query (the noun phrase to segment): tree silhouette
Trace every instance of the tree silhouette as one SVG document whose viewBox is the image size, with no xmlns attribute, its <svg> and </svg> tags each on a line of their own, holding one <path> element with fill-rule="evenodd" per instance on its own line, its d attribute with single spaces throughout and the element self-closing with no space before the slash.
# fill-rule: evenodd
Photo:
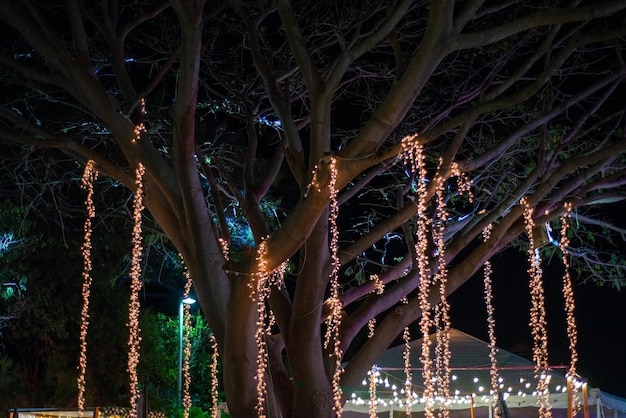
<svg viewBox="0 0 626 418">
<path fill-rule="evenodd" d="M 120 200 L 119 184 L 134 192 L 136 166 L 143 165 L 146 213 L 170 240 L 188 266 L 201 307 L 218 341 L 223 361 L 226 396 L 232 416 L 251 416 L 262 410 L 269 416 L 328 417 L 334 404 L 333 375 L 345 389 L 356 385 L 389 343 L 423 315 L 420 302 L 434 304 L 468 280 L 491 257 L 509 246 L 527 242 L 521 198 L 532 208 L 536 231 L 557 230 L 567 201 L 577 214 L 571 253 L 573 266 L 620 283 L 623 267 L 617 259 L 603 256 L 607 247 L 586 248 L 583 239 L 625 235 L 593 209 L 624 198 L 626 142 L 624 138 L 624 1 L 557 2 L 413 1 L 315 1 L 203 2 L 54 2 L 1 0 L 1 29 L 0 78 L 4 90 L 0 112 L 0 137 L 6 142 L 5 175 L 15 180 L 10 190 L 40 199 L 63 196 L 62 180 L 80 178 L 80 166 L 93 159 L 102 178 L 107 179 L 111 205 Z M 264 401 L 257 402 L 257 355 L 264 355 Z M 275 323 L 268 334 L 257 331 L 257 321 L 271 309 Z M 445 275 L 447 285 L 443 294 L 419 286 Z M 274 272 L 287 262 L 283 286 L 268 286 Z M 372 338 L 360 340 L 371 317 L 378 319 Z M 347 351 L 353 355 L 340 376 L 334 372 Z M 548 233 L 533 238 L 535 247 L 550 243 Z M 480 237 L 487 226 L 493 225 L 489 241 Z M 327 329 L 338 344 L 324 344 Z M 220 243 L 230 244 L 227 257 Z"/>
</svg>

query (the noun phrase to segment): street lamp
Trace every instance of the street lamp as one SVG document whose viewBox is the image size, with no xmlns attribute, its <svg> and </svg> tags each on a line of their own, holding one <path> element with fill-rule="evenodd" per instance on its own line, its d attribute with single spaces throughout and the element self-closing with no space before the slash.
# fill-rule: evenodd
<svg viewBox="0 0 626 418">
<path fill-rule="evenodd" d="M 183 347 L 184 315 L 184 305 L 193 305 L 196 301 L 194 298 L 187 296 L 180 301 L 179 308 L 179 346 L 178 379 L 178 396 L 179 406 L 183 407 L 182 406 L 182 397 L 183 363 Z"/>
</svg>

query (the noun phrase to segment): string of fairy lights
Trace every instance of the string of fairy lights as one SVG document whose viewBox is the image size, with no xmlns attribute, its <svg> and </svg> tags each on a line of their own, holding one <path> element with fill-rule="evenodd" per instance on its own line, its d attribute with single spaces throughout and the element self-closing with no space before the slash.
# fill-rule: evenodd
<svg viewBox="0 0 626 418">
<path fill-rule="evenodd" d="M 258 417 L 264 417 L 265 402 L 266 396 L 266 388 L 265 373 L 268 359 L 267 354 L 265 334 L 266 334 L 265 321 L 266 316 L 265 301 L 269 289 L 266 285 L 270 274 L 267 270 L 267 265 L 266 242 L 264 241 L 258 245 L 256 258 L 258 265 L 258 271 L 251 282 L 253 289 L 252 296 L 257 305 L 257 319 L 255 335 L 255 339 L 258 349 L 256 362 L 257 368 L 255 377 L 256 381 L 257 397 L 257 402 L 256 409 Z"/>
<path fill-rule="evenodd" d="M 129 331 L 128 348 L 128 368 L 130 391 L 130 412 L 132 416 L 136 416 L 138 407 L 139 395 L 140 397 L 137 371 L 140 354 L 140 344 L 141 340 L 139 322 L 140 303 L 139 302 L 139 294 L 142 287 L 141 272 L 141 257 L 143 248 L 142 229 L 143 193 L 143 177 L 146 169 L 140 162 L 135 171 L 135 181 L 136 189 L 133 201 L 133 218 L 132 243 L 130 273 L 130 292 L 128 326 Z"/>
<path fill-rule="evenodd" d="M 92 221 L 95 217 L 96 213 L 95 206 L 93 201 L 94 187 L 94 183 L 97 178 L 98 174 L 95 168 L 95 161 L 89 160 L 85 166 L 83 175 L 81 181 L 81 186 L 87 193 L 85 200 L 86 218 L 84 224 L 84 236 L 82 248 L 83 268 L 82 301 L 80 331 L 79 337 L 80 345 L 79 359 L 78 366 L 79 372 L 77 380 L 78 390 L 78 398 L 77 402 L 79 413 L 82 417 L 85 405 L 85 379 L 87 363 L 87 335 L 89 323 L 89 307 L 92 279 L 91 273 L 92 269 L 92 245 L 91 241 L 92 231 Z"/>
<path fill-rule="evenodd" d="M 331 259 L 332 267 L 330 279 L 330 291 L 331 311 L 328 323 L 328 336 L 332 342 L 332 356 L 334 356 L 335 364 L 332 380 L 332 385 L 334 404 L 333 408 L 337 416 L 341 418 L 343 407 L 343 393 L 340 384 L 340 380 L 342 372 L 341 362 L 343 355 L 340 345 L 340 331 L 342 312 L 342 303 L 339 294 L 339 274 L 340 264 L 338 255 L 339 241 L 339 230 L 337 224 L 337 220 L 339 209 L 339 204 L 337 199 L 338 191 L 336 186 L 337 178 L 337 159 L 331 158 L 329 166 L 330 178 L 329 184 L 330 196 L 330 212 L 329 216 Z"/>
<path fill-rule="evenodd" d="M 450 359 L 451 355 L 449 347 L 450 323 L 450 306 L 446 296 L 447 278 L 447 264 L 445 258 L 445 242 L 444 235 L 448 218 L 448 212 L 446 208 L 445 187 L 445 181 L 443 177 L 437 177 L 436 189 L 435 216 L 436 221 L 433 227 L 433 237 L 436 249 L 437 271 L 434 281 L 439 287 L 439 293 L 440 303 L 436 305 L 435 310 L 436 343 L 435 350 L 436 391 L 438 395 L 446 399 L 450 397 L 449 387 L 450 371 Z M 439 410 L 438 416 L 442 418 L 449 418 L 449 408 L 443 408 Z M 442 170 L 443 159 L 440 159 L 438 172 Z"/>
<path fill-rule="evenodd" d="M 212 361 L 210 366 L 211 386 L 211 399 L 210 416 L 214 418 L 220 418 L 219 405 L 219 397 L 218 386 L 219 382 L 218 377 L 218 370 L 219 356 L 217 340 L 212 333 L 210 337 L 210 342 L 212 354 Z"/>
<path fill-rule="evenodd" d="M 404 346 L 403 350 L 404 372 L 404 390 L 406 394 L 405 411 L 406 415 L 410 415 L 411 411 L 411 405 L 413 397 L 412 395 L 413 393 L 412 387 L 413 377 L 411 369 L 411 347 L 410 343 L 411 341 L 410 330 L 408 326 L 405 326 L 403 332 L 403 338 Z M 407 299 L 403 297 L 403 304 L 409 303 Z"/>
<path fill-rule="evenodd" d="M 425 399 L 434 399 L 436 390 L 435 384 L 437 379 L 433 379 L 432 361 L 430 354 L 431 350 L 430 331 L 433 321 L 431 317 L 431 306 L 428 297 L 432 282 L 428 269 L 429 258 L 427 252 L 429 224 L 430 220 L 427 215 L 427 198 L 428 194 L 426 182 L 427 176 L 423 146 L 417 141 L 417 134 L 403 138 L 401 149 L 401 158 L 410 165 L 411 171 L 417 175 L 416 193 L 417 197 L 417 219 L 415 245 L 415 261 L 419 277 L 418 296 L 419 306 L 422 314 L 420 320 L 420 329 L 422 336 L 422 343 L 420 360 L 422 364 L 422 377 L 425 383 L 424 394 Z M 424 412 L 426 418 L 434 418 L 434 404 L 427 401 Z M 412 390 L 406 390 L 407 404 L 413 403 Z"/>
<path fill-rule="evenodd" d="M 447 399 L 442 396 L 437 395 L 434 400 L 423 396 L 424 382 L 416 382 L 411 389 L 413 398 L 409 403 L 410 411 L 423 410 L 429 403 L 434 402 L 441 408 L 457 409 L 460 404 L 466 407 L 493 406 L 493 393 L 489 386 L 491 381 L 489 372 L 490 366 L 472 368 L 450 367 L 451 394 Z M 393 404 L 393 411 L 406 409 L 407 399 L 406 390 L 403 386 L 404 380 L 397 372 L 401 370 L 393 367 L 381 367 L 376 365 L 368 372 L 367 377 L 360 382 L 364 390 L 355 390 L 351 394 L 347 402 L 357 405 L 367 405 L 369 410 L 371 401 L 375 399 L 376 407 L 389 407 Z M 498 390 L 501 394 L 503 400 L 516 404 L 521 404 L 529 406 L 537 406 L 539 395 L 536 388 L 534 373 L 534 366 L 524 368 L 516 366 L 500 366 L 499 370 L 503 373 L 498 377 Z M 552 369 L 547 372 L 544 379 L 548 381 L 552 394 L 568 394 L 568 378 L 557 373 Z M 574 379 L 574 385 L 584 387 L 585 383 L 579 379 Z M 372 370 L 376 370 L 375 383 L 375 391 L 372 384 Z M 411 368 L 412 371 L 420 371 L 420 368 Z"/>
<path fill-rule="evenodd" d="M 370 417 L 377 417 L 377 412 L 376 388 L 377 378 L 376 380 L 377 370 L 375 364 L 369 373 L 370 375 L 370 398 L 369 409 Z M 373 292 L 379 295 L 384 293 L 384 283 L 377 274 L 371 274 L 370 279 L 374 285 Z M 372 317 L 367 321 L 368 335 L 368 339 L 373 338 L 375 332 L 376 318 Z"/>
<path fill-rule="evenodd" d="M 376 294 L 380 295 L 384 293 L 384 283 L 382 279 L 380 278 L 378 274 L 373 274 L 369 276 L 374 285 L 374 290 Z"/>
<path fill-rule="evenodd" d="M 183 303 L 183 341 L 183 352 L 181 368 L 182 380 L 182 401 L 183 417 L 188 418 L 192 401 L 189 389 L 191 380 L 190 375 L 191 340 L 190 336 L 191 322 L 190 308 L 192 307 L 187 303 Z M 189 298 L 192 286 L 192 279 L 188 267 L 184 264 L 184 271 L 185 282 L 183 294 L 183 298 Z"/>
<path fill-rule="evenodd" d="M 269 315 L 266 306 L 271 291 L 271 287 L 274 286 L 280 289 L 284 284 L 284 274 L 287 267 L 287 263 L 283 263 L 275 270 L 269 270 L 267 260 L 267 244 L 264 239 L 257 247 L 256 256 L 257 272 L 252 275 L 252 279 L 249 285 L 251 288 L 251 296 L 257 305 L 257 317 L 255 335 L 255 339 L 258 349 L 256 363 L 257 370 L 255 375 L 257 395 L 257 403 L 255 407 L 259 418 L 265 417 L 265 404 L 267 392 L 267 385 L 265 377 L 268 361 L 268 357 L 266 339 L 271 332 L 271 327 L 274 321 L 274 317 L 270 310 Z M 269 318 L 269 322 L 265 320 Z"/>
<path fill-rule="evenodd" d="M 135 124 L 132 140 L 133 144 L 134 143 L 138 142 L 141 137 L 141 135 L 147 131 L 145 125 L 142 120 L 141 122 L 136 125 Z M 142 98 L 140 102 L 140 112 L 142 116 L 146 114 L 145 98 Z"/>
<path fill-rule="evenodd" d="M 495 319 L 494 315 L 495 311 L 493 304 L 492 281 L 492 275 L 493 271 L 491 261 L 487 260 L 483 265 L 484 296 L 487 315 L 489 357 L 490 361 L 490 374 L 491 392 L 493 396 L 493 400 L 492 405 L 495 417 L 498 418 L 501 416 L 501 412 L 498 401 L 497 396 L 499 389 L 499 375 L 497 361 L 497 348 L 495 332 Z M 493 228 L 493 224 L 489 224 L 483 230 L 482 234 L 484 243 L 488 241 L 490 237 Z"/>
<path fill-rule="evenodd" d="M 572 204 L 568 202 L 564 204 L 565 212 L 561 218 L 561 231 L 559 245 L 562 256 L 562 262 L 564 267 L 563 284 L 563 291 L 565 306 L 567 333 L 569 343 L 570 359 L 570 363 L 567 374 L 571 389 L 571 396 L 569 402 L 569 407 L 574 413 L 579 409 L 578 396 L 578 385 L 571 384 L 572 380 L 577 376 L 577 364 L 578 360 L 577 343 L 577 329 L 574 311 L 575 311 L 575 302 L 571 276 L 570 275 L 569 249 L 570 243 L 568 233 L 572 210 Z"/>
<path fill-rule="evenodd" d="M 543 283 L 543 273 L 541 265 L 541 261 L 540 252 L 536 242 L 534 233 L 535 227 L 533 216 L 534 211 L 528 202 L 528 198 L 523 198 L 520 202 L 524 210 L 524 219 L 525 227 L 529 240 L 528 256 L 529 266 L 528 272 L 530 277 L 529 285 L 529 289 L 531 297 L 530 320 L 531 332 L 533 339 L 533 359 L 535 363 L 535 373 L 537 377 L 537 388 L 539 408 L 539 417 L 543 418 L 551 416 L 547 375 L 548 363 L 548 343 L 546 323 L 545 297 Z"/>
<path fill-rule="evenodd" d="M 132 247 L 131 251 L 130 278 L 130 292 L 128 318 L 127 326 L 129 331 L 128 344 L 128 356 L 127 369 L 129 377 L 130 407 L 131 418 L 137 417 L 138 411 L 138 404 L 140 395 L 137 371 L 137 367 L 139 363 L 141 338 L 140 334 L 139 317 L 140 308 L 139 293 L 142 287 L 141 272 L 141 258 L 143 250 L 142 225 L 142 213 L 144 209 L 143 200 L 144 195 L 143 182 L 145 168 L 142 163 L 138 163 L 135 169 L 135 191 L 133 201 L 133 227 L 131 239 Z M 138 142 L 146 129 L 142 121 L 134 129 L 133 143 Z M 141 115 L 145 115 L 145 101 L 142 97 L 140 104 Z"/>
<path fill-rule="evenodd" d="M 217 341 L 213 332 L 210 337 L 210 341 L 212 353 L 213 356 L 210 368 L 211 384 L 211 408 L 210 410 L 212 418 L 220 418 L 219 403 L 219 394 L 218 390 L 219 384 L 218 375 L 219 353 Z M 221 237 L 218 238 L 218 243 L 222 252 L 223 257 L 226 262 L 229 260 L 229 242 Z M 258 390 L 257 395 L 258 397 Z"/>
<path fill-rule="evenodd" d="M 373 365 L 370 371 L 368 371 L 369 379 L 369 412 L 370 418 L 377 418 L 377 404 L 378 406 L 377 397 L 377 384 L 380 373 L 376 365 Z"/>
</svg>

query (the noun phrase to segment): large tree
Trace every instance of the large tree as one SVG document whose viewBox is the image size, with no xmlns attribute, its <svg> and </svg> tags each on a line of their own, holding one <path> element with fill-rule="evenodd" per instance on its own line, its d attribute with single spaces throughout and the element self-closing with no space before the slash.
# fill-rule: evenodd
<svg viewBox="0 0 626 418">
<path fill-rule="evenodd" d="M 422 317 L 421 307 L 432 306 L 466 282 L 493 255 L 525 238 L 524 203 L 531 207 L 534 224 L 557 226 L 568 201 L 577 215 L 578 231 L 591 238 L 596 231 L 623 234 L 588 210 L 623 197 L 626 189 L 626 141 L 624 137 L 624 63 L 626 3 L 622 0 L 596 1 L 303 1 L 186 1 L 156 2 L 0 0 L 0 78 L 3 90 L 0 112 L 0 138 L 27 146 L 11 170 L 12 177 L 29 171 L 31 155 L 49 178 L 81 170 L 67 160 L 94 161 L 101 177 L 135 192 L 137 166 L 144 166 L 143 187 L 145 210 L 182 256 L 190 272 L 201 307 L 217 337 L 223 361 L 226 396 L 233 417 L 254 416 L 257 412 L 257 356 L 266 357 L 264 412 L 270 416 L 326 417 L 333 413 L 333 375 L 345 389 L 356 385 L 385 348 L 410 324 Z M 575 266 L 619 278 L 619 264 L 577 241 L 571 252 Z M 257 323 L 266 306 L 276 322 L 269 333 L 257 332 Z M 378 318 L 372 338 L 361 339 L 370 318 Z M 334 370 L 348 351 L 352 360 L 338 376 Z M 444 283 L 445 290 L 431 292 L 419 283 Z M 103 187 L 101 193 L 119 197 L 118 187 Z M 20 179 L 20 192 L 32 190 L 32 182 Z M 288 263 L 282 280 L 270 275 Z M 482 239 L 484 228 L 493 225 L 489 240 Z M 536 235 L 533 246 L 544 244 Z"/>
</svg>

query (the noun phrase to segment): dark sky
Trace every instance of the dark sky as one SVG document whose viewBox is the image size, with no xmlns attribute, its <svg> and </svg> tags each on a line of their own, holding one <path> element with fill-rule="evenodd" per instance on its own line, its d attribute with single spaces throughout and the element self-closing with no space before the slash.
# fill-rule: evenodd
<svg viewBox="0 0 626 418">
<path fill-rule="evenodd" d="M 626 325 L 626 290 L 622 291 L 592 284 L 582 284 L 574 287 L 579 357 L 578 372 L 593 387 L 598 387 L 605 392 L 626 398 L 626 336 L 624 332 Z M 516 352 L 531 349 L 532 339 L 528 325 L 530 302 L 526 255 L 516 250 L 509 250 L 493 260 L 493 300 L 495 312 L 497 345 L 501 348 Z M 570 360 L 566 330 L 564 305 L 562 293 L 562 267 L 557 263 L 552 267 L 544 267 L 544 283 L 548 328 L 548 342 L 551 365 L 568 365 Z M 478 275 L 463 286 L 450 300 L 453 327 L 484 340 L 488 340 L 482 276 Z"/>
</svg>

